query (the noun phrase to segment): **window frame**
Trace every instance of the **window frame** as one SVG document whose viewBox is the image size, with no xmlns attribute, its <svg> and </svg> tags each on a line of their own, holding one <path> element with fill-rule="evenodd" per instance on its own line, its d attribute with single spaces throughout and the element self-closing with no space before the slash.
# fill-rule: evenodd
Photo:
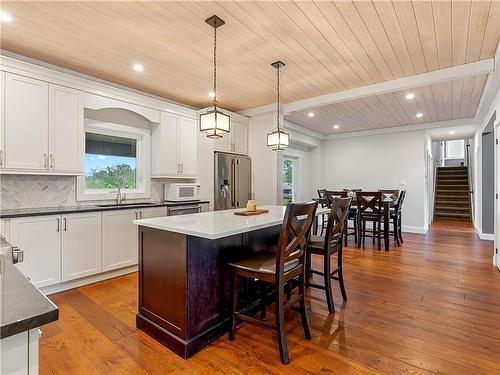
<svg viewBox="0 0 500 375">
<path fill-rule="evenodd" d="M 150 145 L 151 139 L 150 130 L 146 129 L 112 123 L 98 122 L 86 119 L 84 129 L 84 143 L 87 132 L 98 134 L 136 139 L 136 189 L 121 189 L 122 192 L 126 194 L 127 199 L 143 199 L 151 197 L 150 151 Z M 77 201 L 110 200 L 117 199 L 117 189 L 87 189 L 85 186 L 85 173 L 77 178 Z M 85 147 L 84 149 L 84 160 L 85 158 Z"/>
</svg>

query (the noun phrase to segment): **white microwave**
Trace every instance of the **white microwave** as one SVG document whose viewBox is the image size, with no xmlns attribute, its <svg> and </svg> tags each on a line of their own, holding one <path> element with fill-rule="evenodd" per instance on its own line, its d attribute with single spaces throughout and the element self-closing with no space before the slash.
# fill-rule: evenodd
<svg viewBox="0 0 500 375">
<path fill-rule="evenodd" d="M 173 183 L 169 184 L 164 184 L 164 200 L 169 201 L 190 201 L 199 200 L 200 185 L 195 183 Z"/>
</svg>

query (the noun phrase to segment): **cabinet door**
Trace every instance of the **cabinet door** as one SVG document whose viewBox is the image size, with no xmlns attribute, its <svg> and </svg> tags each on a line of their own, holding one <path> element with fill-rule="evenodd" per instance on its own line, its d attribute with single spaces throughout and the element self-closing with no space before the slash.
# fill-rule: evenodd
<svg viewBox="0 0 500 375">
<path fill-rule="evenodd" d="M 62 220 L 62 281 L 67 281 L 98 273 L 101 269 L 101 212 L 91 212 L 89 213 L 84 213 L 63 215 Z"/>
<path fill-rule="evenodd" d="M 24 253 L 24 261 L 15 265 L 23 274 L 30 279 L 33 284 L 38 287 L 47 286 L 61 282 L 61 233 L 62 225 L 60 215 L 51 215 L 49 216 L 42 216 L 10 219 L 10 237 L 11 243 L 21 249 Z"/>
<path fill-rule="evenodd" d="M 5 113 L 5 80 L 6 72 L 0 72 L 0 169 L 4 167 L 4 158 L 5 152 L 4 154 L 5 146 L 4 140 L 5 124 L 5 115 L 1 115 Z"/>
<path fill-rule="evenodd" d="M 102 212 L 102 271 L 107 271 L 133 265 L 137 263 L 138 247 L 137 238 L 138 228 L 133 224 L 133 220 L 137 218 L 137 210 L 118 210 L 116 211 Z"/>
<path fill-rule="evenodd" d="M 5 161 L 4 167 L 8 168 L 47 171 L 48 160 L 48 83 L 14 74 L 6 73 L 5 110 L 5 124 L 4 131 L 5 153 L 4 157 Z"/>
<path fill-rule="evenodd" d="M 214 140 L 214 151 L 230 152 L 232 151 L 231 142 L 231 137 L 230 133 L 226 133 L 224 134 L 223 134 L 222 138 Z M 233 131 L 232 127 L 229 131 Z"/>
<path fill-rule="evenodd" d="M 153 208 L 141 208 L 138 210 L 138 214 L 139 218 L 144 219 L 152 218 L 161 217 L 167 216 L 167 208 L 165 207 L 155 207 Z"/>
<path fill-rule="evenodd" d="M 179 124 L 179 161 L 181 165 L 181 174 L 184 176 L 196 176 L 196 158 L 197 132 L 196 119 L 181 118 Z"/>
<path fill-rule="evenodd" d="M 51 84 L 49 88 L 49 168 L 55 172 L 83 174 L 84 138 L 84 134 L 83 121 L 84 117 L 81 93 L 79 91 Z"/>
<path fill-rule="evenodd" d="M 235 122 L 231 122 L 232 146 L 232 151 L 239 154 L 248 155 L 248 140 L 247 125 Z"/>
<path fill-rule="evenodd" d="M 153 157 L 158 166 L 156 169 L 161 176 L 169 176 L 178 175 L 180 168 L 178 158 L 178 126 L 179 118 L 176 116 L 162 112 L 160 125 L 154 135 L 159 138 L 154 140 L 160 146 L 156 148 L 156 153 Z"/>
</svg>

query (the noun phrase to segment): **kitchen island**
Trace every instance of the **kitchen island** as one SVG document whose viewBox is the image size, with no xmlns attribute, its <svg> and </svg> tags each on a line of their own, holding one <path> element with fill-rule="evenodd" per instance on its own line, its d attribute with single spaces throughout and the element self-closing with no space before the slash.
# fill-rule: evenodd
<svg viewBox="0 0 500 375">
<path fill-rule="evenodd" d="M 139 310 L 136 317 L 136 326 L 150 335 L 183 358 L 189 357 L 228 331 L 230 326 L 231 306 L 231 272 L 226 263 L 251 252 L 276 250 L 280 228 L 285 211 L 285 206 L 265 206 L 269 213 L 251 217 L 233 215 L 235 210 L 216 211 L 172 217 L 137 220 L 133 221 L 139 228 Z M 251 309 L 256 306 L 252 285 L 243 285 L 247 289 L 244 295 L 247 308 Z M 317 215 L 328 211 L 328 209 L 318 208 Z"/>
</svg>

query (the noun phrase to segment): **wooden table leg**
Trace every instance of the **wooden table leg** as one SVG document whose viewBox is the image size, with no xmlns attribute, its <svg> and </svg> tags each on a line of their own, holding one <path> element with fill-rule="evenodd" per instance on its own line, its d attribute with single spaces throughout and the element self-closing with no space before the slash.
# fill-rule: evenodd
<svg viewBox="0 0 500 375">
<path fill-rule="evenodd" d="M 389 251 L 390 233 L 390 205 L 388 202 L 384 202 L 384 235 L 385 251 Z"/>
</svg>

